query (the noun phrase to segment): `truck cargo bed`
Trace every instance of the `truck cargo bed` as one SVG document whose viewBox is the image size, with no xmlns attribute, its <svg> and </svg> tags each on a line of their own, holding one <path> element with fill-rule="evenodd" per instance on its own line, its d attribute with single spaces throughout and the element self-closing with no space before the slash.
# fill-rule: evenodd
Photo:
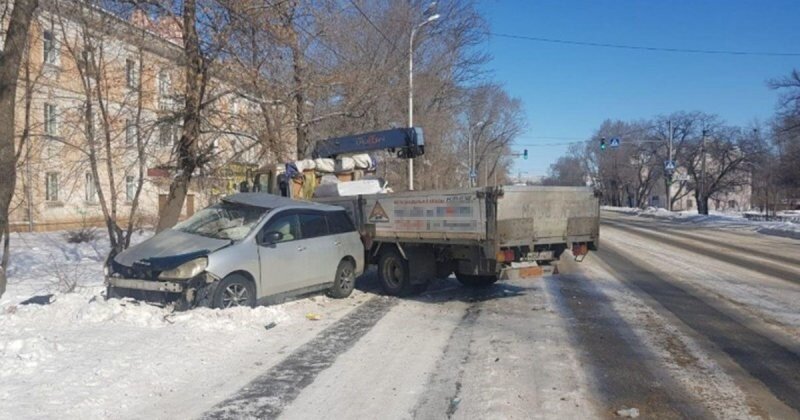
<svg viewBox="0 0 800 420">
<path fill-rule="evenodd" d="M 599 238 L 599 202 L 592 189 L 582 187 L 510 186 L 500 187 L 464 189 L 458 190 L 409 192 L 319 199 L 318 201 L 345 207 L 362 233 L 373 241 L 466 244 L 483 244 L 491 241 L 495 247 L 564 244 L 568 245 L 574 242 L 592 242 L 596 245 Z"/>
</svg>

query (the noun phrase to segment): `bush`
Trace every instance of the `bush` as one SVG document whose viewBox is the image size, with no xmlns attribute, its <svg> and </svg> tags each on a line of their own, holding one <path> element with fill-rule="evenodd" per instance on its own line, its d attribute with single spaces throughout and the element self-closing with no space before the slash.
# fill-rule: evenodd
<svg viewBox="0 0 800 420">
<path fill-rule="evenodd" d="M 76 230 L 68 231 L 64 233 L 64 239 L 69 243 L 83 243 L 90 242 L 94 241 L 98 239 L 99 235 L 96 229 L 92 227 L 83 227 Z"/>
</svg>

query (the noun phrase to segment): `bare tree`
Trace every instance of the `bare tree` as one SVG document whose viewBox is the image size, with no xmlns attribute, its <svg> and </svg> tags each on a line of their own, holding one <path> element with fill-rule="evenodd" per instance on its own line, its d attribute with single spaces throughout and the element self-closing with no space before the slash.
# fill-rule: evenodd
<svg viewBox="0 0 800 420">
<path fill-rule="evenodd" d="M 771 87 L 781 92 L 776 115 L 772 124 L 774 133 L 773 140 L 778 160 L 775 182 L 789 194 L 795 197 L 800 196 L 800 71 L 795 69 L 787 76 L 770 82 Z"/>
<path fill-rule="evenodd" d="M 584 170 L 584 163 L 581 157 L 572 154 L 568 154 L 559 158 L 556 162 L 550 165 L 548 176 L 543 181 L 543 185 L 570 186 L 586 186 L 587 176 Z"/>
<path fill-rule="evenodd" d="M 34 17 L 34 13 L 38 6 L 38 0 L 14 0 L 2 52 L 0 52 L 0 178 L 4 180 L 0 185 L 0 234 L 3 238 L 3 249 L 2 266 L 0 266 L 0 297 L 6 290 L 6 281 L 5 271 L 8 265 L 9 255 L 9 207 L 14 193 L 16 182 L 16 166 L 17 154 L 15 150 L 15 115 L 17 86 L 23 55 L 27 49 L 27 44 L 31 22 Z"/>
<path fill-rule="evenodd" d="M 56 4 L 55 14 L 60 22 L 64 47 L 80 79 L 83 112 L 73 121 L 66 120 L 64 124 L 73 124 L 82 135 L 76 137 L 81 140 L 69 145 L 86 158 L 77 162 L 78 167 L 89 167 L 91 176 L 86 181 L 92 183 L 107 231 L 113 253 L 118 253 L 129 246 L 139 208 L 139 198 L 143 187 L 146 163 L 146 145 L 154 124 L 146 124 L 143 114 L 146 77 L 143 46 L 150 35 L 142 31 L 124 39 L 137 52 L 131 55 L 127 49 L 112 44 L 122 42 L 113 35 L 118 22 L 113 16 L 99 11 L 99 5 L 81 2 L 64 5 Z M 128 194 L 125 175 L 131 165 L 137 173 L 134 193 L 127 214 L 122 215 L 122 193 Z M 119 69 L 125 69 L 127 89 L 120 95 Z"/>
<path fill-rule="evenodd" d="M 694 180 L 695 189 L 695 196 L 700 214 L 708 214 L 709 210 L 708 203 L 711 198 L 717 195 L 733 191 L 738 188 L 751 184 L 750 174 L 746 167 L 746 163 L 750 161 L 757 153 L 757 144 L 751 136 L 744 134 L 741 128 L 721 125 L 714 117 L 708 121 L 700 139 L 696 140 L 689 146 L 684 164 L 690 177 Z"/>
<path fill-rule="evenodd" d="M 185 74 L 183 118 L 183 130 L 177 146 L 177 158 L 178 172 L 172 179 L 166 201 L 160 213 L 157 227 L 157 231 L 161 231 L 175 225 L 179 218 L 189 189 L 190 183 L 197 169 L 203 167 L 210 157 L 207 149 L 202 148 L 200 141 L 203 108 L 208 85 L 210 60 L 204 53 L 201 44 L 198 28 L 201 24 L 198 15 L 198 9 L 197 0 L 185 0 L 182 5 L 182 36 L 186 63 L 184 68 Z"/>
</svg>

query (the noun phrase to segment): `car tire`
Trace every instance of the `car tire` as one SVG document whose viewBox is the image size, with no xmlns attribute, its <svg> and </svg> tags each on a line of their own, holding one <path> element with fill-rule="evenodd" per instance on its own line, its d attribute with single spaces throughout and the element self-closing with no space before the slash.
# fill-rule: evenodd
<svg viewBox="0 0 800 420">
<path fill-rule="evenodd" d="M 224 278 L 217 286 L 214 294 L 213 303 L 213 308 L 223 309 L 240 306 L 254 307 L 256 303 L 256 295 L 254 283 L 248 278 L 240 274 L 233 274 Z"/>
<path fill-rule="evenodd" d="M 408 262 L 395 248 L 383 250 L 379 259 L 378 268 L 379 279 L 382 287 L 385 293 L 392 296 L 405 296 L 414 292 L 413 288 L 411 284 Z"/>
<path fill-rule="evenodd" d="M 459 282 L 463 285 L 467 287 L 478 288 L 483 288 L 488 287 L 492 285 L 498 281 L 498 277 L 495 275 L 470 275 L 458 273 L 457 272 L 456 276 Z"/>
<path fill-rule="evenodd" d="M 354 288 L 356 279 L 355 272 L 355 266 L 352 261 L 345 259 L 340 262 L 337 268 L 336 273 L 332 287 L 329 289 L 328 294 L 331 297 L 340 299 L 350 296 Z"/>
</svg>

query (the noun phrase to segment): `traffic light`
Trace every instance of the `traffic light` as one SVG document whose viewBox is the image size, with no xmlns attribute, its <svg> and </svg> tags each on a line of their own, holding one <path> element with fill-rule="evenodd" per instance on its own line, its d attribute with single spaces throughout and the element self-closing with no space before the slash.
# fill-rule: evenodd
<svg viewBox="0 0 800 420">
<path fill-rule="evenodd" d="M 528 150 L 526 149 L 524 149 L 523 154 L 523 159 L 526 160 L 528 159 Z"/>
<path fill-rule="evenodd" d="M 601 150 L 605 150 L 607 146 L 606 145 L 606 140 L 604 137 L 600 139 L 600 148 Z"/>
</svg>

